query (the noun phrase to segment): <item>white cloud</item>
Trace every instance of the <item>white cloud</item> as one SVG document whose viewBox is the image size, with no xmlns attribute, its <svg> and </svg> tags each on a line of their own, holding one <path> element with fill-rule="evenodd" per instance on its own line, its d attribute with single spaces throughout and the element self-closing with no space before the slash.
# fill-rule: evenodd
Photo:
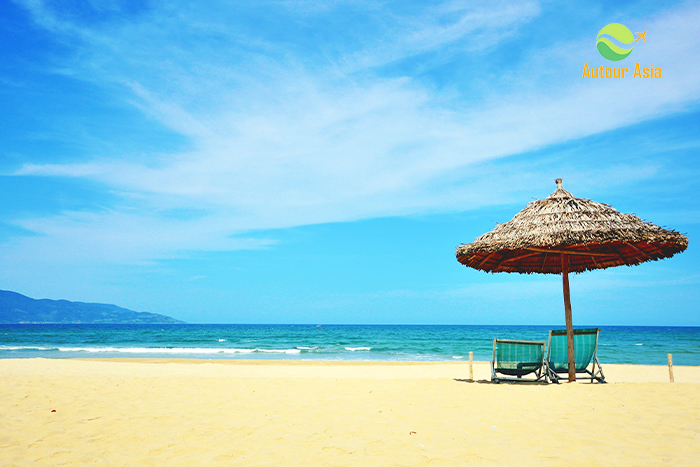
<svg viewBox="0 0 700 467">
<path fill-rule="evenodd" d="M 700 61 L 687 59 L 698 56 L 700 44 L 700 7 L 691 4 L 648 21 L 648 43 L 635 47 L 633 58 L 645 65 L 653 59 L 664 72 L 660 80 L 581 80 L 583 62 L 597 60 L 589 37 L 541 50 L 487 89 L 475 104 L 451 90 L 439 90 L 411 77 L 382 77 L 372 72 L 373 67 L 457 43 L 474 53 L 497 44 L 538 15 L 538 4 L 524 3 L 497 10 L 487 5 L 467 10 L 452 2 L 396 20 L 380 45 L 362 47 L 336 60 L 309 63 L 283 44 L 268 43 L 266 38 L 241 38 L 237 32 L 217 29 L 210 15 L 201 19 L 225 44 L 244 43 L 252 52 L 233 49 L 229 58 L 209 45 L 202 48 L 193 34 L 194 47 L 187 49 L 187 34 L 198 28 L 196 17 L 187 22 L 181 16 L 152 14 L 132 24 L 96 29 L 59 20 L 37 2 L 30 3 L 36 21 L 51 31 L 97 40 L 85 49 L 84 62 L 71 63 L 84 78 L 97 82 L 122 83 L 135 103 L 148 115 L 192 140 L 192 149 L 178 154 L 154 154 L 147 165 L 126 157 L 61 165 L 26 164 L 16 174 L 83 177 L 99 181 L 117 192 L 128 194 L 123 207 L 93 215 L 70 213 L 48 219 L 21 220 L 19 225 L 42 235 L 25 239 L 17 247 L 49 250 L 82 238 L 88 255 L 111 261 L 157 258 L 183 250 L 212 250 L 248 247 L 227 237 L 234 232 L 474 206 L 497 202 L 532 182 L 533 174 L 524 173 L 477 178 L 467 188 L 453 174 L 490 170 L 478 164 L 624 126 L 688 108 L 700 98 Z M 179 208 L 203 208 L 211 215 L 195 222 L 162 218 L 161 211 Z M 654 172 L 653 164 L 643 163 L 629 176 L 639 178 Z M 173 38 L 170 29 L 175 23 L 184 27 L 183 37 Z M 501 177 L 499 192 L 488 188 Z"/>
<path fill-rule="evenodd" d="M 16 221 L 16 225 L 37 234 L 15 239 L 8 244 L 5 259 L 10 264 L 21 264 L 24 253 L 31 252 L 31 257 L 57 264 L 64 264 L 74 262 L 83 264 L 116 263 L 146 264 L 149 260 L 178 258 L 184 253 L 196 251 L 203 252 L 265 248 L 275 243 L 275 240 L 232 237 L 233 230 L 221 216 L 207 215 L 186 220 L 150 216 L 139 213 L 108 211 L 99 213 L 69 212 L 49 219 L 29 219 Z"/>
<path fill-rule="evenodd" d="M 431 8 L 427 8 L 414 16 L 400 17 L 389 16 L 388 24 L 383 24 L 388 33 L 379 40 L 375 39 L 364 49 L 351 54 L 344 62 L 343 71 L 350 72 L 380 66 L 457 43 L 460 50 L 479 51 L 493 47 L 511 36 L 522 26 L 540 13 L 539 3 L 528 1 L 514 3 L 506 2 L 468 2 L 449 1 Z"/>
</svg>

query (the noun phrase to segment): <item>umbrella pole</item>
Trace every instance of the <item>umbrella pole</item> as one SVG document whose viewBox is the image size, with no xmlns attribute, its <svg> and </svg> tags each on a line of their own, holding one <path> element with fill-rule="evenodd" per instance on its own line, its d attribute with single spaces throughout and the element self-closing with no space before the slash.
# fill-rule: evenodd
<svg viewBox="0 0 700 467">
<path fill-rule="evenodd" d="M 568 275 L 568 257 L 565 253 L 561 255 L 562 265 L 562 272 L 566 327 L 567 337 L 568 369 L 569 367 L 569 382 L 576 382 L 574 342 L 571 305 Z"/>
</svg>

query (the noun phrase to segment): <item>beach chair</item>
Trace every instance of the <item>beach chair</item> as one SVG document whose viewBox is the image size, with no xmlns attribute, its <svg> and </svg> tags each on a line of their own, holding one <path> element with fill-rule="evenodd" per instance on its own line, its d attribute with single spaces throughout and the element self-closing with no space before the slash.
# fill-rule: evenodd
<svg viewBox="0 0 700 467">
<path fill-rule="evenodd" d="M 599 328 L 581 329 L 574 330 L 574 349 L 576 372 L 586 374 L 591 382 L 595 381 L 605 384 L 605 378 L 600 364 L 597 357 L 597 351 Z M 565 330 L 550 330 L 549 335 L 545 362 L 547 377 L 552 381 L 558 384 L 561 374 L 568 375 L 568 359 L 567 336 Z"/>
<path fill-rule="evenodd" d="M 491 363 L 492 377 L 490 381 L 498 383 L 505 380 L 518 381 L 539 381 L 547 377 L 544 368 L 544 357 L 545 341 L 533 341 L 494 339 L 493 350 L 493 355 Z M 533 374 L 533 379 L 523 379 L 523 376 Z"/>
</svg>

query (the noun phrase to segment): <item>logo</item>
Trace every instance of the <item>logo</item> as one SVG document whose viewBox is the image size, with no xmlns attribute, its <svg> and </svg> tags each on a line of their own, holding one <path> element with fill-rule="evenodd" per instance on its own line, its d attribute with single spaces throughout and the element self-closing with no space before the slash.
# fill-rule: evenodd
<svg viewBox="0 0 700 467">
<path fill-rule="evenodd" d="M 603 57 L 611 61 L 619 61 L 624 59 L 632 52 L 633 48 L 626 49 L 618 46 L 606 37 L 600 37 L 605 35 L 609 36 L 621 43 L 628 45 L 634 43 L 634 37 L 630 29 L 623 25 L 618 23 L 611 23 L 602 28 L 598 34 L 596 44 L 598 50 Z"/>
<path fill-rule="evenodd" d="M 602 57 L 611 61 L 619 61 L 625 59 L 633 51 L 632 43 L 643 45 L 646 41 L 646 34 L 648 31 L 633 33 L 638 36 L 636 40 L 630 29 L 623 25 L 618 23 L 611 23 L 602 28 L 598 34 L 597 39 L 596 46 Z M 625 79 L 627 74 L 634 78 L 651 79 L 661 78 L 661 68 L 652 64 L 648 67 L 642 67 L 638 61 L 635 65 L 633 73 L 630 73 L 630 68 L 624 67 L 589 66 L 589 62 L 585 62 L 583 69 L 582 78 Z M 609 38 L 603 36 L 608 36 L 614 39 L 619 43 L 629 45 L 631 48 L 624 48 L 619 46 L 612 42 Z"/>
</svg>

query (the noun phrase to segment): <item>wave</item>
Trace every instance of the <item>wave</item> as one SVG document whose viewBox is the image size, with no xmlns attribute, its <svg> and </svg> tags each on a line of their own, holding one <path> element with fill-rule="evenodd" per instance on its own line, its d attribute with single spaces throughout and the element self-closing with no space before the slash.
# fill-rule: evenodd
<svg viewBox="0 0 700 467">
<path fill-rule="evenodd" d="M 0 351 L 48 351 L 72 353 L 93 353 L 142 354 L 193 355 L 200 354 L 204 355 L 213 354 L 285 354 L 290 355 L 312 353 L 335 353 L 334 349 L 325 349 L 320 346 L 298 346 L 294 348 L 277 349 L 255 348 L 231 348 L 209 347 L 128 347 L 106 346 L 0 346 Z M 346 352 L 366 352 L 371 351 L 373 347 L 343 347 Z"/>
<path fill-rule="evenodd" d="M 29 346 L 0 346 L 0 350 L 7 350 L 11 351 L 22 350 L 58 350 L 58 348 L 56 347 L 51 347 Z"/>
<path fill-rule="evenodd" d="M 151 354 L 167 354 L 171 355 L 186 354 L 190 355 L 201 354 L 241 354 L 264 353 L 293 354 L 297 354 L 301 353 L 301 349 L 272 349 L 250 348 L 204 348 L 198 347 L 194 348 L 182 347 L 159 347 L 155 348 L 147 347 L 49 347 L 23 346 L 0 346 L 0 350 L 18 351 L 27 350 L 38 350 L 68 352 L 107 353 Z"/>
</svg>

